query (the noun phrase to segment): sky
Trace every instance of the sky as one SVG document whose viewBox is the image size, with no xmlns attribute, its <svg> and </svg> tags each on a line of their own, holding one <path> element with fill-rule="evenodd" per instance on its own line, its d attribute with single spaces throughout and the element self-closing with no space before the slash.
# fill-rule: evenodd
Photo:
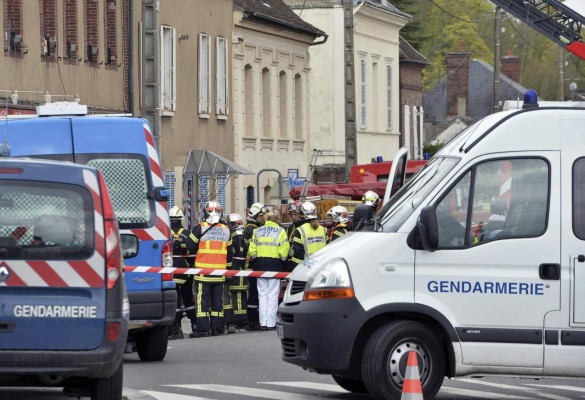
<svg viewBox="0 0 585 400">
<path fill-rule="evenodd" d="M 585 1 L 581 0 L 566 0 L 563 4 L 570 8 L 584 16 L 585 16 Z"/>
</svg>

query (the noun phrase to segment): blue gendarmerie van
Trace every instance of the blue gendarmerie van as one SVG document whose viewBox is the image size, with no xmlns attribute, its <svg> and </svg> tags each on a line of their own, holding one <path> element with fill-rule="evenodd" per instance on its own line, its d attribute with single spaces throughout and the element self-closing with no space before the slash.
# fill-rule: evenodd
<svg viewBox="0 0 585 400">
<path fill-rule="evenodd" d="M 119 226 L 121 234 L 125 265 L 136 267 L 172 267 L 172 250 L 167 202 L 170 192 L 164 186 L 160 164 L 151 128 L 145 119 L 122 116 L 99 116 L 87 115 L 87 106 L 72 102 L 57 102 L 38 106 L 36 115 L 31 118 L 8 119 L 0 124 L 0 138 L 7 136 L 12 156 L 22 156 L 73 162 L 94 167 L 103 174 Z M 168 336 L 168 326 L 174 321 L 176 306 L 176 293 L 172 274 L 129 272 L 125 276 L 130 306 L 130 315 L 128 340 L 137 351 L 140 359 L 147 361 L 159 361 L 164 359 L 167 350 Z M 138 250 L 130 256 L 126 251 L 126 243 L 138 239 Z"/>
<path fill-rule="evenodd" d="M 123 380 L 123 354 L 126 342 L 129 309 L 122 268 L 120 237 L 113 210 L 103 178 L 97 169 L 68 163 L 29 159 L 0 157 L 0 386 L 36 386 L 65 387 L 67 392 L 88 396 L 93 400 L 121 399 Z"/>
</svg>

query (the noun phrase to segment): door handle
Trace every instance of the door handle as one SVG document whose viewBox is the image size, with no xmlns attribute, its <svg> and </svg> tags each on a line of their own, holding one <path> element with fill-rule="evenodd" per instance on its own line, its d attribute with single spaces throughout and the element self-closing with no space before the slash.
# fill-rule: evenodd
<svg viewBox="0 0 585 400">
<path fill-rule="evenodd" d="M 559 280 L 560 278 L 560 264 L 556 264 L 544 263 L 539 265 L 539 275 L 541 279 L 546 280 Z"/>
<path fill-rule="evenodd" d="M 15 323 L 11 322 L 0 321 L 0 333 L 11 333 L 13 332 L 15 327 Z"/>
</svg>

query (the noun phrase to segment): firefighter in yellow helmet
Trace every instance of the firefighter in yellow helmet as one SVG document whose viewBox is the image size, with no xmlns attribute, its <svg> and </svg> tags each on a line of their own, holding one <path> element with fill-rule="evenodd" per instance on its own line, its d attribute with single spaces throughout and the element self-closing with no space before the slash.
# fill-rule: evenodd
<svg viewBox="0 0 585 400">
<path fill-rule="evenodd" d="M 320 225 L 318 221 L 316 206 L 310 202 L 305 202 L 301 204 L 300 210 L 301 220 L 304 222 L 293 232 L 292 250 L 292 254 L 290 258 L 290 262 L 293 268 L 309 256 L 315 253 L 326 245 L 327 241 L 326 229 Z"/>
<path fill-rule="evenodd" d="M 224 315 L 227 331 L 229 333 L 235 333 L 237 329 L 241 329 L 245 328 L 248 322 L 247 315 L 247 300 L 248 278 L 243 276 L 237 276 L 228 280 L 228 294 L 231 298 L 232 307 L 231 314 L 228 318 L 228 312 Z M 246 265 L 246 253 L 244 253 L 244 241 L 243 237 L 244 231 L 244 222 L 242 216 L 236 213 L 228 214 L 227 221 L 232 229 L 232 237 L 233 254 L 232 269 L 237 270 L 244 270 Z"/>
<path fill-rule="evenodd" d="M 224 269 L 231 267 L 233 250 L 232 246 L 231 231 L 228 225 L 223 223 L 221 219 L 223 212 L 221 205 L 217 201 L 213 200 L 206 203 L 203 210 L 205 220 L 194 227 L 192 232 L 195 238 L 196 248 L 195 268 Z M 224 332 L 223 321 L 223 287 L 225 280 L 225 276 L 211 276 L 202 274 L 194 277 L 194 287 L 196 303 L 196 323 L 189 337 L 205 337 L 210 335 L 217 336 Z"/>
<path fill-rule="evenodd" d="M 169 212 L 170 217 L 173 248 L 173 267 L 178 268 L 187 268 L 193 265 L 192 261 L 189 257 L 195 250 L 195 237 L 187 230 L 182 225 L 184 215 L 182 209 L 177 206 L 173 206 Z M 180 274 L 173 277 L 176 284 L 177 296 L 177 303 L 175 319 L 173 323 L 170 327 L 169 336 L 169 340 L 182 339 L 184 337 L 181 326 L 182 319 L 185 313 L 193 325 L 195 324 L 196 316 L 194 299 L 193 294 L 193 275 L 188 275 Z"/>
</svg>

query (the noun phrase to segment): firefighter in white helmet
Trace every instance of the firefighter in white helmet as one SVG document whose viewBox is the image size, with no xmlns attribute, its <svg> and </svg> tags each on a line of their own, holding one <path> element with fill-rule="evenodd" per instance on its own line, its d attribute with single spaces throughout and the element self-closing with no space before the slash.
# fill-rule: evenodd
<svg viewBox="0 0 585 400">
<path fill-rule="evenodd" d="M 232 246 L 231 231 L 229 226 L 220 221 L 224 211 L 217 201 L 213 200 L 206 203 L 203 211 L 205 220 L 193 228 L 193 234 L 195 238 L 196 250 L 195 267 L 209 269 L 226 269 L 231 267 L 233 250 Z M 196 303 L 196 324 L 190 337 L 203 337 L 211 335 L 216 336 L 224 332 L 223 319 L 223 287 L 225 280 L 225 276 L 213 276 L 201 274 L 194 277 L 194 288 Z"/>
<path fill-rule="evenodd" d="M 332 226 L 331 231 L 328 238 L 328 242 L 331 242 L 340 237 L 346 234 L 349 230 L 348 225 L 349 219 L 348 215 L 348 211 L 345 207 L 337 205 L 331 208 L 326 214 L 326 216 L 330 217 L 332 222 Z"/>
<path fill-rule="evenodd" d="M 290 258 L 290 262 L 293 268 L 309 256 L 315 253 L 327 244 L 327 237 L 325 228 L 320 225 L 318 219 L 316 206 L 310 202 L 304 202 L 299 209 L 302 223 L 293 233 L 292 248 L 292 254 Z"/>
<path fill-rule="evenodd" d="M 268 210 L 263 203 L 258 202 L 251 205 L 248 211 L 247 217 L 247 221 L 243 236 L 245 254 L 247 254 L 253 234 L 254 230 L 263 225 L 265 221 L 265 216 L 268 212 Z M 248 301 L 247 306 L 248 310 L 248 330 L 260 330 L 261 325 L 259 319 L 257 282 L 257 278 L 249 278 Z M 249 262 L 246 262 L 246 269 L 249 269 Z"/>
<path fill-rule="evenodd" d="M 169 213 L 171 224 L 171 229 L 173 248 L 173 268 L 185 268 L 192 267 L 193 263 L 189 255 L 194 253 L 195 249 L 195 237 L 187 230 L 183 226 L 183 212 L 180 207 L 175 206 L 170 209 Z M 170 326 L 169 336 L 169 340 L 182 339 L 184 337 L 181 326 L 181 322 L 185 313 L 192 325 L 195 324 L 196 316 L 194 299 L 193 294 L 193 275 L 175 274 L 173 278 L 176 284 L 177 296 L 177 305 L 174 323 Z"/>
<path fill-rule="evenodd" d="M 364 230 L 373 230 L 374 218 L 380 204 L 380 198 L 378 194 L 371 190 L 365 192 L 362 198 L 362 204 L 357 206 L 354 211 L 352 226 L 355 231 Z"/>
</svg>

